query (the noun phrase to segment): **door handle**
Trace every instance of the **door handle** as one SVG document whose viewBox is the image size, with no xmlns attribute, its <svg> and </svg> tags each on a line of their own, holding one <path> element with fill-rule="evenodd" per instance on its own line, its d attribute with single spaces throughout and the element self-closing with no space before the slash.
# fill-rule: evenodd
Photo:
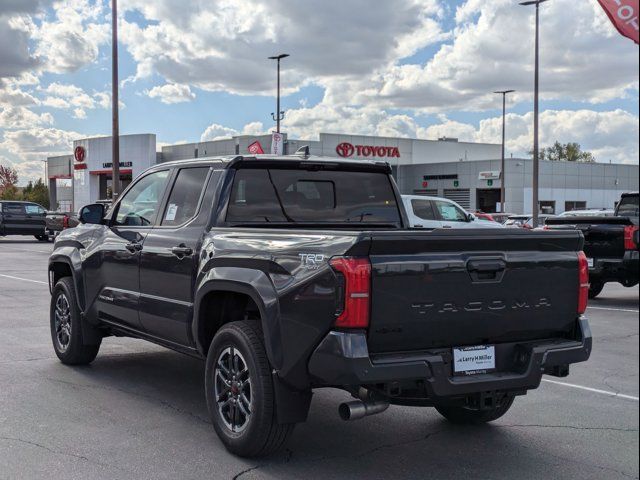
<svg viewBox="0 0 640 480">
<path fill-rule="evenodd" d="M 183 244 L 172 248 L 171 250 L 174 255 L 180 259 L 184 258 L 185 257 L 190 256 L 194 253 L 193 252 L 192 248 L 188 247 Z"/>
<path fill-rule="evenodd" d="M 125 247 L 129 252 L 134 253 L 141 251 L 143 247 L 142 244 L 135 242 L 133 242 L 126 245 L 125 246 Z"/>
</svg>

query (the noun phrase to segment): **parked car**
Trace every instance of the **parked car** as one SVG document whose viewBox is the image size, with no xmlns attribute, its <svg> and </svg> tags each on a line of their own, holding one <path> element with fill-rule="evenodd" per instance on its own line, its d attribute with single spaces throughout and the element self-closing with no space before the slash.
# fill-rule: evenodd
<svg viewBox="0 0 640 480">
<path fill-rule="evenodd" d="M 594 299 L 601 293 L 606 283 L 611 282 L 617 282 L 626 287 L 632 287 L 638 284 L 640 275 L 639 246 L 639 207 L 638 192 L 623 194 L 613 216 L 582 216 L 578 217 L 566 216 L 550 220 L 547 224 L 547 229 L 574 229 L 582 231 L 585 238 L 585 245 L 584 250 L 588 258 L 590 279 L 589 297 Z"/>
<path fill-rule="evenodd" d="M 155 165 L 134 180 L 107 214 L 99 203 L 82 207 L 79 216 L 81 225 L 58 234 L 49 262 L 51 336 L 55 353 L 65 365 L 89 364 L 97 355 L 103 338 L 112 335 L 140 338 L 205 360 L 205 394 L 212 425 L 228 450 L 242 456 L 264 455 L 281 448 L 297 423 L 306 421 L 313 389 L 337 386 L 354 397 L 337 410 L 344 421 L 384 412 L 390 404 L 434 407 L 450 422 L 472 424 L 493 421 L 507 413 L 517 396 L 539 386 L 543 374 L 565 377 L 572 363 L 588 360 L 593 342 L 584 314 L 587 304 L 587 264 L 582 249 L 582 236 L 578 231 L 530 232 L 492 229 L 412 230 L 388 163 L 316 159 L 304 155 L 288 157 L 243 157 L 189 160 Z"/>
<path fill-rule="evenodd" d="M 48 237 L 51 239 L 55 238 L 60 232 L 66 229 L 75 227 L 79 224 L 78 215 L 72 212 L 47 212 L 45 223 L 45 229 Z M 97 200 L 96 203 L 105 205 L 105 209 L 110 208 L 112 201 L 107 199 L 108 200 Z"/>
<path fill-rule="evenodd" d="M 476 218 L 483 220 L 494 222 L 496 221 L 493 216 L 493 214 L 486 213 L 481 211 L 476 211 L 474 215 L 475 215 Z"/>
<path fill-rule="evenodd" d="M 615 210 L 609 209 L 591 209 L 587 210 L 576 210 L 566 211 L 559 215 L 561 217 L 576 217 L 599 216 L 615 216 Z"/>
<path fill-rule="evenodd" d="M 68 228 L 74 228 L 80 223 L 76 214 L 64 212 L 47 212 L 45 220 L 45 228 L 47 236 L 51 239 L 55 238 L 60 232 Z"/>
<path fill-rule="evenodd" d="M 48 237 L 45 233 L 45 221 L 46 209 L 42 206 L 33 202 L 17 201 L 0 201 L 0 236 L 13 235 L 25 235 L 32 236 L 41 241 L 47 241 Z"/>
<path fill-rule="evenodd" d="M 453 201 L 444 198 L 424 196 L 402 195 L 402 200 L 408 215 L 411 227 L 416 228 L 426 228 L 430 229 L 443 228 L 502 228 L 502 225 L 492 221 L 481 219 L 472 214 L 465 211 L 460 205 Z"/>
<path fill-rule="evenodd" d="M 503 224 L 511 217 L 515 215 L 512 213 L 492 213 L 491 215 L 495 221 L 501 224 Z"/>
<path fill-rule="evenodd" d="M 504 225 L 511 228 L 516 228 L 533 229 L 533 215 L 511 215 L 506 221 Z M 554 215 L 540 214 L 538 218 L 539 223 L 538 227 L 543 227 L 549 219 L 554 217 Z"/>
</svg>

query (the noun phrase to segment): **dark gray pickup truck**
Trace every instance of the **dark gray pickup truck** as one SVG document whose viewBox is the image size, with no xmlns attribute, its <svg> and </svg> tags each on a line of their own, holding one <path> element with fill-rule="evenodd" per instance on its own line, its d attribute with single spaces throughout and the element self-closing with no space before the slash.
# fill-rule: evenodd
<svg viewBox="0 0 640 480">
<path fill-rule="evenodd" d="M 626 287 L 633 287 L 639 283 L 640 278 L 639 201 L 639 195 L 637 191 L 623 194 L 617 206 L 613 217 L 602 216 L 594 217 L 555 217 L 548 220 L 545 228 L 552 230 L 573 229 L 581 231 L 585 238 L 584 251 L 588 259 L 590 281 L 589 298 L 595 298 L 601 293 L 606 283 L 611 282 L 617 282 Z"/>
<path fill-rule="evenodd" d="M 303 154 L 289 157 L 246 157 L 203 159 L 157 165 L 136 178 L 106 215 L 101 204 L 81 208 L 79 226 L 59 234 L 49 261 L 51 334 L 55 352 L 63 363 L 77 365 L 94 361 L 103 338 L 112 335 L 139 338 L 206 360 L 205 393 L 213 426 L 228 450 L 242 456 L 266 455 L 282 446 L 296 423 L 306 421 L 313 389 L 337 386 L 353 396 L 337 409 L 344 420 L 353 420 L 384 411 L 390 404 L 434 407 L 453 423 L 484 423 L 501 417 L 511 406 L 515 397 L 539 386 L 543 374 L 566 377 L 570 364 L 588 360 L 593 340 L 585 317 L 588 283 L 582 233 L 575 231 L 545 232 L 495 229 L 466 231 L 410 229 L 388 163 L 316 160 Z"/>
</svg>

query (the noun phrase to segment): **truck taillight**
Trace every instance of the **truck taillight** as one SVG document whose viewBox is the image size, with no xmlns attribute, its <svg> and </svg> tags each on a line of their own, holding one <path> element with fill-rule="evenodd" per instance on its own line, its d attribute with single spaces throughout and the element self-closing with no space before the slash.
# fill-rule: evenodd
<svg viewBox="0 0 640 480">
<path fill-rule="evenodd" d="M 578 314 L 584 314 L 587 308 L 589 291 L 589 270 L 588 261 L 585 253 L 581 251 L 578 253 L 579 273 L 579 280 L 578 285 L 579 289 L 578 296 Z"/>
<path fill-rule="evenodd" d="M 65 229 L 69 228 L 69 217 L 66 215 L 63 216 L 62 224 L 62 228 Z"/>
<path fill-rule="evenodd" d="M 367 258 L 343 257 L 335 257 L 329 262 L 335 271 L 342 275 L 344 280 L 342 290 L 342 303 L 335 324 L 336 327 L 343 328 L 367 328 L 369 324 L 370 298 L 371 264 Z"/>
<path fill-rule="evenodd" d="M 639 226 L 626 226 L 624 229 L 624 244 L 625 250 L 634 250 L 638 249 L 638 234 Z"/>
</svg>

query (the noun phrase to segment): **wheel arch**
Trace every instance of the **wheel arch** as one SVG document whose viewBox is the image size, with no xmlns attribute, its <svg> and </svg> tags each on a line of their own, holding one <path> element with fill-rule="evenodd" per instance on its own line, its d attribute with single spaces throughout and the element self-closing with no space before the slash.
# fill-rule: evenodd
<svg viewBox="0 0 640 480">
<path fill-rule="evenodd" d="M 49 289 L 52 294 L 53 288 L 60 278 L 71 276 L 74 287 L 78 306 L 81 312 L 85 312 L 85 303 L 84 292 L 81 269 L 81 262 L 77 250 L 74 250 L 78 258 L 74 259 L 70 254 L 56 253 L 52 254 L 49 260 L 48 271 Z"/>
<path fill-rule="evenodd" d="M 264 272 L 249 269 L 233 267 L 223 267 L 212 269 L 198 288 L 195 296 L 192 329 L 192 334 L 197 350 L 201 355 L 206 357 L 210 342 L 218 329 L 226 323 L 243 318 L 224 317 L 217 318 L 226 312 L 212 311 L 212 301 L 221 297 L 233 297 L 237 303 L 245 299 L 249 307 L 254 307 L 259 315 L 267 356 L 273 368 L 278 369 L 282 363 L 282 351 L 278 348 L 280 335 L 278 318 L 279 314 L 279 307 L 277 295 L 269 278 Z"/>
</svg>

